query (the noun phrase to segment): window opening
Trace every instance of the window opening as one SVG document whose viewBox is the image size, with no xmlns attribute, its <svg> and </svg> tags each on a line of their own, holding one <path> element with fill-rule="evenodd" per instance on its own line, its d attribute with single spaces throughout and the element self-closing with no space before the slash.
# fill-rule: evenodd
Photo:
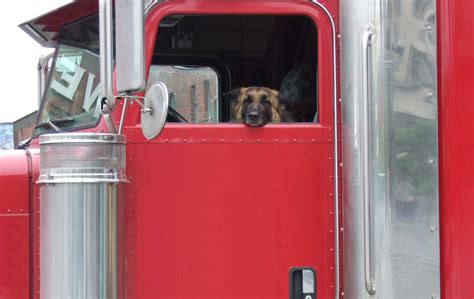
<svg viewBox="0 0 474 299">
<path fill-rule="evenodd" d="M 251 107 L 257 106 L 267 114 L 263 122 L 308 123 L 318 122 L 317 49 L 317 30 L 311 19 L 303 16 L 242 15 L 167 16 L 160 25 L 154 53 L 150 77 L 155 76 L 156 68 L 165 67 L 188 71 L 174 72 L 171 80 L 169 72 L 152 78 L 166 83 L 170 91 L 175 93 L 170 106 L 178 112 L 190 123 L 243 122 L 249 124 L 247 114 Z M 214 72 L 214 78 L 207 78 L 205 72 L 197 72 L 205 68 Z M 178 91 L 184 86 L 189 89 L 185 95 Z M 216 62 L 224 68 L 217 68 L 208 61 Z M 191 72 L 196 76 L 193 80 L 189 79 Z M 180 87 L 170 87 L 178 82 Z M 228 71 L 228 76 L 222 72 Z"/>
</svg>

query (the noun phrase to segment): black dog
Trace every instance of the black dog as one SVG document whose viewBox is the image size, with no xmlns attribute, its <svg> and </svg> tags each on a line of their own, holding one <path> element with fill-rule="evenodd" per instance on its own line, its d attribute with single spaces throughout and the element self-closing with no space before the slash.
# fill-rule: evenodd
<svg viewBox="0 0 474 299">
<path fill-rule="evenodd" d="M 284 78 L 280 87 L 279 98 L 281 105 L 284 105 L 290 111 L 295 122 L 310 122 L 317 121 L 317 101 L 316 66 L 309 64 L 301 64 L 294 67 Z"/>
<path fill-rule="evenodd" d="M 250 126 L 255 127 L 263 126 L 269 122 L 282 122 L 291 121 L 290 116 L 285 105 L 280 104 L 278 97 L 279 92 L 266 87 L 243 87 L 223 94 L 224 98 L 230 102 L 231 122 L 244 123 Z"/>
</svg>

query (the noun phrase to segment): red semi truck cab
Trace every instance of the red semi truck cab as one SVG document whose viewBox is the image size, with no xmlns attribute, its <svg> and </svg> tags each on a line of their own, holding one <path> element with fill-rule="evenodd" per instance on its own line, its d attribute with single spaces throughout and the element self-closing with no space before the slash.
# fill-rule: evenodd
<svg viewBox="0 0 474 299">
<path fill-rule="evenodd" d="M 467 73 L 473 67 L 472 30 L 467 13 L 474 8 L 470 1 L 425 0 L 409 1 L 213 1 L 205 0 L 153 1 L 75 1 L 19 26 L 41 44 L 55 48 L 32 139 L 17 150 L 0 152 L 0 298 L 98 298 L 305 298 L 465 298 L 474 295 L 472 283 L 473 207 L 472 171 L 474 130 L 470 120 L 474 107 L 469 98 L 474 95 Z M 262 126 L 254 126 L 238 115 L 252 101 L 281 115 Z M 272 89 L 275 103 L 256 96 Z M 240 94 L 240 98 L 228 100 L 230 94 Z"/>
</svg>

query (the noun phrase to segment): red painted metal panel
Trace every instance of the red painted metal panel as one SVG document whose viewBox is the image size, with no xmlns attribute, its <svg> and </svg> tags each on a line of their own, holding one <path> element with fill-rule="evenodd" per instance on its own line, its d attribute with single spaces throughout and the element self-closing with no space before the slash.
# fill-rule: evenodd
<svg viewBox="0 0 474 299">
<path fill-rule="evenodd" d="M 0 298 L 28 298 L 30 291 L 30 271 L 29 260 L 30 256 L 29 245 L 29 228 L 30 224 L 29 217 L 29 178 L 28 159 L 25 151 L 2 151 L 0 154 Z"/>
<path fill-rule="evenodd" d="M 474 285 L 471 280 L 474 275 L 474 261 L 473 257 L 474 239 L 474 224 L 473 220 L 474 204 L 474 125 L 473 121 L 474 109 L 474 86 L 471 75 L 474 68 L 474 20 L 471 15 L 474 10 L 474 2 L 470 0 L 438 0 L 438 38 L 440 114 L 439 119 L 440 147 L 440 205 L 442 298 L 474 298 Z"/>
<path fill-rule="evenodd" d="M 4 151 L 0 152 L 0 188 L 1 192 L 0 197 L 0 214 L 19 214 L 28 213 L 28 205 L 29 195 L 28 183 L 29 179 L 28 174 L 28 164 L 26 152 L 21 150 L 16 150 L 14 151 Z"/>
<path fill-rule="evenodd" d="M 299 1 L 278 2 L 204 1 L 178 1 L 162 4 L 147 18 L 146 31 L 148 68 L 160 20 L 168 14 L 304 14 L 313 19 L 318 28 L 319 100 L 320 125 L 269 125 L 261 129 L 251 129 L 241 125 L 198 125 L 168 124 L 157 140 L 146 142 L 138 131 L 139 107 L 131 107 L 126 123 L 128 166 L 127 172 L 131 181 L 128 187 L 128 240 L 128 297 L 150 297 L 263 298 L 287 298 L 289 290 L 289 271 L 291 267 L 312 266 L 317 272 L 319 298 L 334 297 L 334 216 L 333 153 L 332 68 L 331 29 L 328 17 L 313 4 Z"/>
<path fill-rule="evenodd" d="M 289 126 L 256 130 L 242 127 L 226 128 L 196 126 L 189 130 L 186 125 L 168 126 L 160 138 L 149 143 L 129 141 L 127 148 L 128 174 L 131 183 L 127 186 L 128 202 L 128 277 L 133 283 L 128 285 L 129 297 L 244 298 L 287 298 L 289 290 L 289 271 L 291 267 L 310 266 L 317 270 L 318 298 L 334 297 L 334 218 L 332 142 L 315 142 L 311 137 L 326 134 L 329 129 L 318 127 L 302 129 Z M 285 142 L 265 140 L 266 135 L 276 134 L 275 130 L 285 136 L 300 135 L 296 140 L 290 138 Z M 164 140 L 170 136 L 179 136 L 181 131 L 188 131 L 189 139 Z M 239 134 L 254 135 L 240 143 Z M 224 141 L 208 142 L 201 139 L 214 140 L 220 135 Z M 129 129 L 128 135 L 139 134 Z"/>
<path fill-rule="evenodd" d="M 12 299 L 23 298 L 28 298 L 30 293 L 29 280 L 29 214 L 23 214 L 21 215 L 0 215 L 0 298 Z"/>
</svg>

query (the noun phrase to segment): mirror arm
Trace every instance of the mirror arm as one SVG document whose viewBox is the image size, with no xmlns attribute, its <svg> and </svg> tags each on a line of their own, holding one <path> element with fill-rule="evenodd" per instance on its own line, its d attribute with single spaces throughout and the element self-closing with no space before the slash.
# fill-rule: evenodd
<svg viewBox="0 0 474 299">
<path fill-rule="evenodd" d="M 122 93 L 114 97 L 113 106 L 115 108 L 118 102 L 122 100 L 124 101 L 119 125 L 118 134 L 122 134 L 124 125 L 125 117 L 130 103 L 137 102 L 141 109 L 141 119 L 142 131 L 144 135 L 148 140 L 156 138 L 162 130 L 165 124 L 168 110 L 169 98 L 168 90 L 165 84 L 161 82 L 157 82 L 151 86 L 144 96 L 139 96 L 129 93 Z"/>
<path fill-rule="evenodd" d="M 126 98 L 125 98 L 122 111 L 119 127 L 118 132 L 118 134 L 122 134 L 124 123 L 126 113 L 128 109 L 128 104 L 129 106 L 130 99 Z"/>
<path fill-rule="evenodd" d="M 124 100 L 124 102 L 119 125 L 118 134 L 122 134 L 126 113 L 128 109 L 129 104 L 135 102 L 141 107 L 141 112 L 147 114 L 152 114 L 153 110 L 152 108 L 145 108 L 144 101 L 145 103 L 145 97 L 141 96 L 132 95 L 126 94 L 121 94 L 114 97 L 114 109 L 116 106 L 118 101 L 123 100 Z"/>
</svg>

